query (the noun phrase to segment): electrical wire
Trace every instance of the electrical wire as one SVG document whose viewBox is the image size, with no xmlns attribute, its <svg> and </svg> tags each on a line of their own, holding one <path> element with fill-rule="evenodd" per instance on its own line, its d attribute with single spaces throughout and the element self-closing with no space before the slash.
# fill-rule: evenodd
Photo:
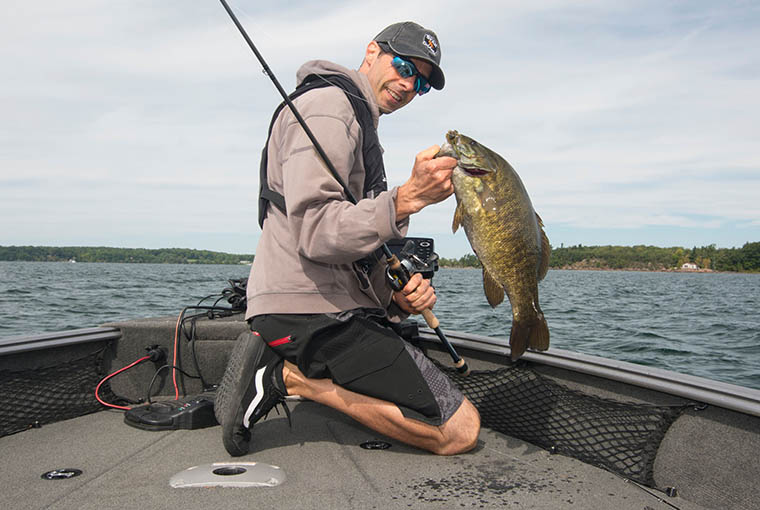
<svg viewBox="0 0 760 510">
<path fill-rule="evenodd" d="M 178 341 L 179 329 L 182 318 L 187 308 L 186 306 L 182 311 L 178 317 L 177 322 L 175 328 L 174 345 L 173 352 L 173 363 L 172 367 L 176 366 L 178 354 Z M 172 379 L 175 391 L 175 400 L 179 400 L 179 389 L 177 384 L 176 373 L 177 372 L 176 368 L 172 368 Z M 150 392 L 150 386 L 149 388 L 149 394 Z M 159 372 L 157 370 L 156 374 Z M 155 380 L 155 374 L 154 377 Z"/>
<path fill-rule="evenodd" d="M 198 306 L 189 306 L 184 308 L 179 315 L 175 327 L 173 357 L 173 364 L 165 365 L 157 369 L 148 388 L 148 400 L 150 404 L 150 393 L 157 377 L 163 368 L 172 368 L 172 376 L 175 392 L 175 400 L 179 400 L 179 389 L 175 373 L 178 371 L 190 378 L 200 379 L 205 389 L 207 385 L 201 374 L 195 351 L 195 332 L 196 326 L 195 319 L 206 315 L 210 319 L 230 315 L 240 310 L 238 308 L 242 298 L 237 290 L 244 289 L 243 280 L 228 280 L 232 288 L 225 289 L 219 298 L 215 301 L 214 306 L 200 306 L 200 303 L 209 298 L 219 296 L 218 294 L 212 294 L 200 300 Z M 198 375 L 192 375 L 183 370 L 178 364 L 179 335 L 180 331 L 184 331 L 185 336 L 191 344 L 194 364 Z M 152 359 L 150 354 L 140 358 L 103 378 L 97 385 L 95 389 L 95 396 L 98 402 L 107 407 L 123 410 L 130 410 L 130 407 L 107 403 L 99 396 L 99 390 L 104 383 L 113 377 L 143 362 Z M 206 310 L 206 312 L 185 317 L 186 312 L 192 309 Z M 226 297 L 232 308 L 215 306 Z M 189 332 L 183 330 L 185 320 L 191 320 L 191 327 Z"/>
<path fill-rule="evenodd" d="M 159 374 L 163 369 L 168 368 L 172 368 L 173 371 L 178 371 L 188 377 L 197 379 L 201 377 L 195 376 L 188 373 L 181 368 L 175 365 L 171 365 L 167 364 L 157 369 L 149 385 L 147 392 L 147 403 L 152 404 L 151 395 L 152 388 Z M 174 399 L 178 401 L 178 397 Z"/>
<path fill-rule="evenodd" d="M 175 327 L 173 357 L 173 363 L 164 365 L 155 371 L 147 391 L 147 401 L 151 404 L 151 392 L 157 378 L 161 371 L 166 368 L 172 368 L 172 376 L 175 393 L 175 400 L 179 400 L 179 389 L 176 377 L 177 370 L 188 377 L 201 380 L 204 389 L 208 386 L 202 376 L 196 355 L 195 346 L 196 318 L 206 316 L 210 319 L 231 315 L 237 311 L 243 311 L 239 308 L 242 301 L 241 292 L 244 297 L 244 287 L 243 280 L 229 280 L 231 287 L 226 289 L 221 294 L 213 294 L 205 297 L 199 301 L 198 305 L 185 307 L 179 315 Z M 195 367 L 198 375 L 189 374 L 180 367 L 178 363 L 179 340 L 180 332 L 184 333 L 185 338 L 191 343 L 191 350 Z M 98 402 L 107 407 L 123 410 L 130 410 L 131 407 L 113 404 L 104 401 L 99 394 L 99 390 L 104 383 L 113 377 L 139 364 L 151 359 L 150 354 L 138 359 L 103 378 L 97 385 L 95 389 L 95 396 Z M 218 296 L 213 306 L 199 306 L 204 300 Z M 216 306 L 220 301 L 226 297 L 230 304 L 231 308 Z M 205 310 L 205 312 L 185 317 L 186 312 L 193 309 Z M 189 332 L 184 326 L 184 321 L 191 321 Z"/>
<path fill-rule="evenodd" d="M 111 378 L 126 370 L 131 368 L 145 361 L 150 359 L 150 354 L 136 360 L 130 364 L 107 376 L 100 381 L 96 387 L 95 392 L 95 397 L 102 405 L 116 409 L 127 410 L 131 409 L 130 407 L 117 405 L 108 403 L 101 399 L 99 395 L 99 390 L 102 384 Z"/>
<path fill-rule="evenodd" d="M 172 381 L 175 392 L 175 400 L 179 400 L 179 386 L 177 382 L 177 370 L 181 370 L 181 365 L 179 357 L 179 342 L 180 332 L 185 332 L 184 323 L 187 319 L 193 322 L 189 336 L 186 332 L 185 337 L 191 344 L 191 349 L 194 364 L 199 375 L 192 377 L 201 379 L 204 389 L 207 385 L 203 378 L 195 355 L 195 319 L 204 316 L 210 319 L 232 315 L 234 313 L 242 310 L 235 307 L 233 301 L 237 300 L 238 305 L 241 298 L 235 291 L 235 289 L 243 289 L 233 280 L 228 280 L 231 285 L 231 289 L 225 289 L 212 306 L 202 306 L 199 304 L 207 299 L 218 295 L 209 295 L 200 300 L 198 305 L 185 307 L 179 315 L 175 327 L 172 368 Z M 216 306 L 218 302 L 225 298 L 234 307 L 224 307 Z M 190 310 L 204 310 L 207 312 L 186 317 L 185 314 Z"/>
</svg>

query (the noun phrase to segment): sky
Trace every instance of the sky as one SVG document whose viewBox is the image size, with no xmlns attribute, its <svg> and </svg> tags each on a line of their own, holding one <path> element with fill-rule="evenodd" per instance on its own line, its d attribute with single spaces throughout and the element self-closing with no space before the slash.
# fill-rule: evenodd
<svg viewBox="0 0 760 510">
<path fill-rule="evenodd" d="M 408 179 L 416 153 L 443 141 L 446 131 L 456 129 L 503 155 L 521 176 L 553 246 L 588 245 L 626 245 L 739 247 L 760 237 L 760 2 L 738 1 L 451 1 L 390 3 L 374 1 L 268 2 L 237 0 L 229 2 L 285 90 L 293 90 L 297 68 L 317 57 L 357 69 L 371 37 L 395 21 L 413 20 L 437 32 L 441 46 L 446 88 L 417 98 L 403 110 L 381 117 L 379 131 L 390 186 L 401 185 Z M 271 114 L 281 98 L 219 2 L 212 0 L 135 0 L 5 1 L 0 6 L 0 245 L 192 248 L 243 254 L 254 253 L 260 232 L 257 222 L 258 164 Z M 409 236 L 433 237 L 441 257 L 459 257 L 472 251 L 462 230 L 450 232 L 455 201 L 452 197 L 413 216 Z"/>
</svg>

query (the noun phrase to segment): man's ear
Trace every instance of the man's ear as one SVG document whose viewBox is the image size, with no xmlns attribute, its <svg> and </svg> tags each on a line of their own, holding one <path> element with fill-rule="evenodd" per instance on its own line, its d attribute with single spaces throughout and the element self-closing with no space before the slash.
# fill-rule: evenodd
<svg viewBox="0 0 760 510">
<path fill-rule="evenodd" d="M 362 64 L 361 68 L 372 66 L 379 56 L 381 54 L 381 50 L 379 46 L 376 41 L 371 41 L 367 46 L 363 63 Z"/>
</svg>

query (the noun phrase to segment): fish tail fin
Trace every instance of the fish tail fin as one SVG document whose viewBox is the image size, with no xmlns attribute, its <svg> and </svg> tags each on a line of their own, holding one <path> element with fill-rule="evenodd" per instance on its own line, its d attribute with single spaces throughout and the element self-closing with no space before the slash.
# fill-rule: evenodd
<svg viewBox="0 0 760 510">
<path fill-rule="evenodd" d="M 548 325 L 542 314 L 539 314 L 537 322 L 530 324 L 525 324 L 514 321 L 513 322 L 510 334 L 510 343 L 511 357 L 512 361 L 517 360 L 526 351 L 528 347 L 535 350 L 544 351 L 548 349 L 549 345 L 549 332 Z"/>
<path fill-rule="evenodd" d="M 531 330 L 531 327 L 513 320 L 511 329 L 509 342 L 511 353 L 511 357 L 512 361 L 516 361 L 527 349 Z"/>
<path fill-rule="evenodd" d="M 531 330 L 529 342 L 529 347 L 535 350 L 544 351 L 549 348 L 549 332 L 548 325 L 542 313 L 538 315 L 538 321 Z"/>
</svg>

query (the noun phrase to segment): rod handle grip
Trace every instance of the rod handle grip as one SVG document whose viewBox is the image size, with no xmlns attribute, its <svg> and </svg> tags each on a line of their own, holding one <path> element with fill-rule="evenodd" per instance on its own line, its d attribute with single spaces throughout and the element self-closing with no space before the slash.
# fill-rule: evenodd
<svg viewBox="0 0 760 510">
<path fill-rule="evenodd" d="M 429 308 L 422 311 L 422 315 L 429 327 L 434 330 L 439 327 L 439 322 L 437 318 Z"/>
</svg>

